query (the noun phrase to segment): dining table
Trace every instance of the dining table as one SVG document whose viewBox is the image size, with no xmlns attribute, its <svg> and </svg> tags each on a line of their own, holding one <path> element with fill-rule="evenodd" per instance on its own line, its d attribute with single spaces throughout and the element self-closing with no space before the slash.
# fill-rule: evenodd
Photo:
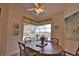
<svg viewBox="0 0 79 59">
<path fill-rule="evenodd" d="M 30 41 L 25 44 L 25 46 L 26 46 L 35 51 L 39 52 L 39 55 L 50 56 L 56 56 L 61 54 L 63 50 L 63 49 L 60 45 L 52 43 L 50 41 L 46 42 L 43 43 L 47 44 L 42 47 L 39 45 L 41 45 L 41 41 L 32 40 L 34 41 Z"/>
</svg>

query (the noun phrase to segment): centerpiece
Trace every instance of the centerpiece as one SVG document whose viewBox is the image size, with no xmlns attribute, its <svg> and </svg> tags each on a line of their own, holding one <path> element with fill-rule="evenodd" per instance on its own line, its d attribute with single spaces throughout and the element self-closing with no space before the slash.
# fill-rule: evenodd
<svg viewBox="0 0 79 59">
<path fill-rule="evenodd" d="M 40 38 L 41 44 L 42 45 L 44 45 L 45 38 L 46 37 L 42 35 Z"/>
<path fill-rule="evenodd" d="M 45 42 L 46 37 L 42 35 L 40 38 L 40 40 L 41 42 L 35 46 L 37 46 L 43 48 L 44 47 L 48 44 L 46 43 Z"/>
</svg>

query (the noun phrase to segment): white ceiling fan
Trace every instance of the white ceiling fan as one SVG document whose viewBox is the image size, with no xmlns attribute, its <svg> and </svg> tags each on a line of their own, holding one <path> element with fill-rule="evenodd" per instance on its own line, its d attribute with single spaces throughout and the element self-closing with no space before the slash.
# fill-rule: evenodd
<svg viewBox="0 0 79 59">
<path fill-rule="evenodd" d="M 35 4 L 35 8 L 31 8 L 26 10 L 29 11 L 35 11 L 37 14 L 38 15 L 44 12 L 45 10 L 43 5 L 39 3 L 35 3 L 34 6 Z"/>
</svg>

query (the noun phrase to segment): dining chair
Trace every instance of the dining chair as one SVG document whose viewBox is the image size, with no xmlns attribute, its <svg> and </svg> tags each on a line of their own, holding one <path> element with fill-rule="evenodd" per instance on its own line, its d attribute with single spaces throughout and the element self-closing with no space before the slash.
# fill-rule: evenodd
<svg viewBox="0 0 79 59">
<path fill-rule="evenodd" d="M 24 43 L 31 42 L 31 37 L 25 37 L 24 39 Z"/>
<path fill-rule="evenodd" d="M 51 42 L 57 44 L 59 43 L 59 39 L 57 38 L 51 38 Z"/>
<path fill-rule="evenodd" d="M 20 42 L 18 42 L 19 47 L 20 51 L 20 56 L 28 56 L 29 55 L 29 51 L 28 51 L 27 47 L 24 46 L 26 45 Z"/>
<path fill-rule="evenodd" d="M 32 50 L 28 47 L 26 47 L 24 43 L 18 42 L 18 43 L 20 50 L 20 56 L 36 56 L 38 54 L 34 52 L 32 52 Z"/>
<path fill-rule="evenodd" d="M 79 45 L 76 51 L 75 55 L 71 53 L 64 51 L 63 50 L 63 55 L 67 56 L 65 55 L 67 54 L 73 56 L 79 56 Z"/>
<path fill-rule="evenodd" d="M 76 56 L 79 56 L 79 45 L 78 48 L 76 52 Z"/>
</svg>

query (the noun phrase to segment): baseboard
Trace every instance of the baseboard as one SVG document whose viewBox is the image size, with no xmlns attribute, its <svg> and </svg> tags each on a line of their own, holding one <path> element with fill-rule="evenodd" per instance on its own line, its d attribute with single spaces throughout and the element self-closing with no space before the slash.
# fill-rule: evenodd
<svg viewBox="0 0 79 59">
<path fill-rule="evenodd" d="M 8 56 L 12 56 L 12 55 L 20 52 L 17 50 L 13 50 L 15 51 L 6 52 L 6 54 L 4 55 Z"/>
</svg>

